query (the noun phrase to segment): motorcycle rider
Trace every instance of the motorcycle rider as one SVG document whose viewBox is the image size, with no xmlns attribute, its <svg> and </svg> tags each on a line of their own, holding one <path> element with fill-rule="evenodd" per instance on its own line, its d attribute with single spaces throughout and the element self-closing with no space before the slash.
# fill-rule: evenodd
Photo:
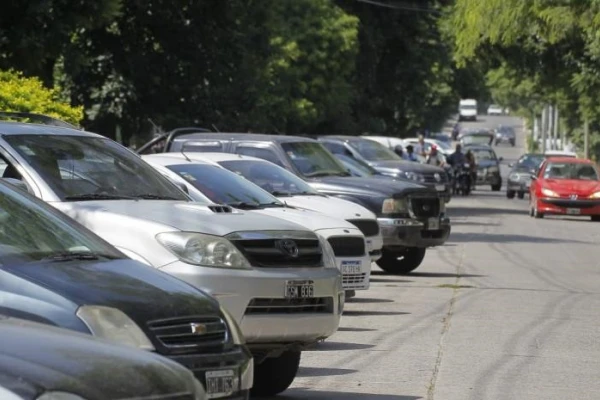
<svg viewBox="0 0 600 400">
<path fill-rule="evenodd" d="M 439 152 L 436 145 L 432 145 L 429 154 L 427 155 L 425 163 L 431 165 L 437 166 L 440 167 L 444 167 L 445 163 L 443 157 Z"/>
<path fill-rule="evenodd" d="M 465 156 L 470 166 L 471 178 L 471 182 L 476 182 L 477 176 L 477 165 L 474 154 L 471 150 L 468 150 Z"/>
<path fill-rule="evenodd" d="M 452 166 L 455 174 L 455 185 L 456 183 L 456 177 L 458 172 L 463 168 L 465 164 L 470 164 L 466 156 L 462 151 L 462 147 L 461 144 L 456 144 L 455 152 L 451 154 L 448 158 L 448 164 Z M 470 191 L 472 187 L 472 181 L 471 167 L 468 170 L 468 181 L 467 183 L 468 187 L 468 191 Z"/>
</svg>

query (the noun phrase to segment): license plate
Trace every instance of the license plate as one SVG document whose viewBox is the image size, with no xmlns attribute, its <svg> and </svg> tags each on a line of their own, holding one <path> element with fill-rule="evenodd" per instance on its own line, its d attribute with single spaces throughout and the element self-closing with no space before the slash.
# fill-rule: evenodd
<svg viewBox="0 0 600 400">
<path fill-rule="evenodd" d="M 216 370 L 212 371 L 207 371 L 205 376 L 206 378 L 206 393 L 208 399 L 212 399 L 231 396 L 235 392 L 237 391 L 238 381 L 234 370 Z"/>
<path fill-rule="evenodd" d="M 298 281 L 286 281 L 285 288 L 285 298 L 310 298 L 314 297 L 314 281 L 310 280 L 300 280 Z"/>
<path fill-rule="evenodd" d="M 567 208 L 566 211 L 567 214 L 570 215 L 576 215 L 580 214 L 581 210 L 578 208 Z"/>
<path fill-rule="evenodd" d="M 342 261 L 341 264 L 341 270 L 342 274 L 356 274 L 361 272 L 362 262 L 360 261 Z"/>
<path fill-rule="evenodd" d="M 436 190 L 439 191 L 445 191 L 446 189 L 445 185 L 435 185 Z"/>
<path fill-rule="evenodd" d="M 430 218 L 427 225 L 429 230 L 439 230 L 440 224 L 439 219 L 435 218 Z"/>
</svg>

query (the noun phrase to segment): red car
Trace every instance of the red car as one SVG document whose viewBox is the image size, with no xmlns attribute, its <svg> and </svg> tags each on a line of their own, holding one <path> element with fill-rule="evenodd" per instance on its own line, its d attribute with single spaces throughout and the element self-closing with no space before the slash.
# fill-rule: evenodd
<svg viewBox="0 0 600 400">
<path fill-rule="evenodd" d="M 530 215 L 536 218 L 543 218 L 546 214 L 563 215 L 590 216 L 593 221 L 600 221 L 600 172 L 597 166 L 589 160 L 566 157 L 550 157 L 543 162 L 539 169 L 537 176 L 533 176 L 530 188 Z"/>
</svg>

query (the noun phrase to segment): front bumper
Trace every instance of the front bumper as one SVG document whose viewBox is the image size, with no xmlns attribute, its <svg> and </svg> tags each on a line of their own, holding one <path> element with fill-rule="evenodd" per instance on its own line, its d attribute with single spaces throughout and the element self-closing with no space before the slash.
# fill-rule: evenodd
<svg viewBox="0 0 600 400">
<path fill-rule="evenodd" d="M 228 396 L 220 397 L 220 399 L 227 400 L 244 400 L 248 398 L 249 392 L 253 385 L 254 361 L 252 355 L 246 346 L 236 346 L 231 350 L 226 352 L 207 354 L 165 355 L 169 358 L 179 363 L 192 371 L 195 376 L 206 389 L 206 373 L 212 371 L 222 371 L 233 370 L 235 378 L 237 376 L 237 385 L 234 386 L 236 390 Z"/>
<path fill-rule="evenodd" d="M 508 180 L 507 183 L 507 191 L 521 192 L 525 192 L 528 193 L 529 191 L 530 186 L 531 182 L 530 180 L 521 180 L 517 181 L 513 180 Z"/>
<path fill-rule="evenodd" d="M 332 335 L 338 328 L 345 298 L 345 293 L 342 286 L 342 279 L 339 270 L 331 268 L 256 268 L 249 270 L 237 270 L 196 266 L 177 261 L 160 269 L 214 296 L 234 317 L 239 324 L 248 344 L 255 343 L 279 343 L 300 342 L 309 344 Z M 313 282 L 314 291 L 312 298 L 303 298 L 289 299 L 285 297 L 286 281 L 296 281 L 309 280 Z"/>
<path fill-rule="evenodd" d="M 545 214 L 570 215 L 574 215 L 591 216 L 600 215 L 600 199 L 579 199 L 557 198 L 540 198 L 537 204 L 538 211 Z"/>
<path fill-rule="evenodd" d="M 410 218 L 378 218 L 384 240 L 384 247 L 432 247 L 444 244 L 448 238 L 451 230 L 450 222 L 449 218 L 443 217 L 431 218 L 437 222 L 437 229 L 430 229 L 430 224 L 435 221 L 423 221 Z"/>
</svg>

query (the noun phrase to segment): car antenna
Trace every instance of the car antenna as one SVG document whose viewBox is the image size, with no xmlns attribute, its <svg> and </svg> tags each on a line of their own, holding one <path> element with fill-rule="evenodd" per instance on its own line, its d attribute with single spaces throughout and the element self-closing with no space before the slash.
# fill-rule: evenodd
<svg viewBox="0 0 600 400">
<path fill-rule="evenodd" d="M 219 129 L 217 128 L 215 124 L 210 125 L 214 128 L 217 133 L 220 133 Z"/>
<path fill-rule="evenodd" d="M 185 147 L 185 143 L 183 143 L 181 149 L 181 153 L 186 160 L 186 161 L 191 162 L 193 161 L 186 155 L 184 151 Z"/>
</svg>

